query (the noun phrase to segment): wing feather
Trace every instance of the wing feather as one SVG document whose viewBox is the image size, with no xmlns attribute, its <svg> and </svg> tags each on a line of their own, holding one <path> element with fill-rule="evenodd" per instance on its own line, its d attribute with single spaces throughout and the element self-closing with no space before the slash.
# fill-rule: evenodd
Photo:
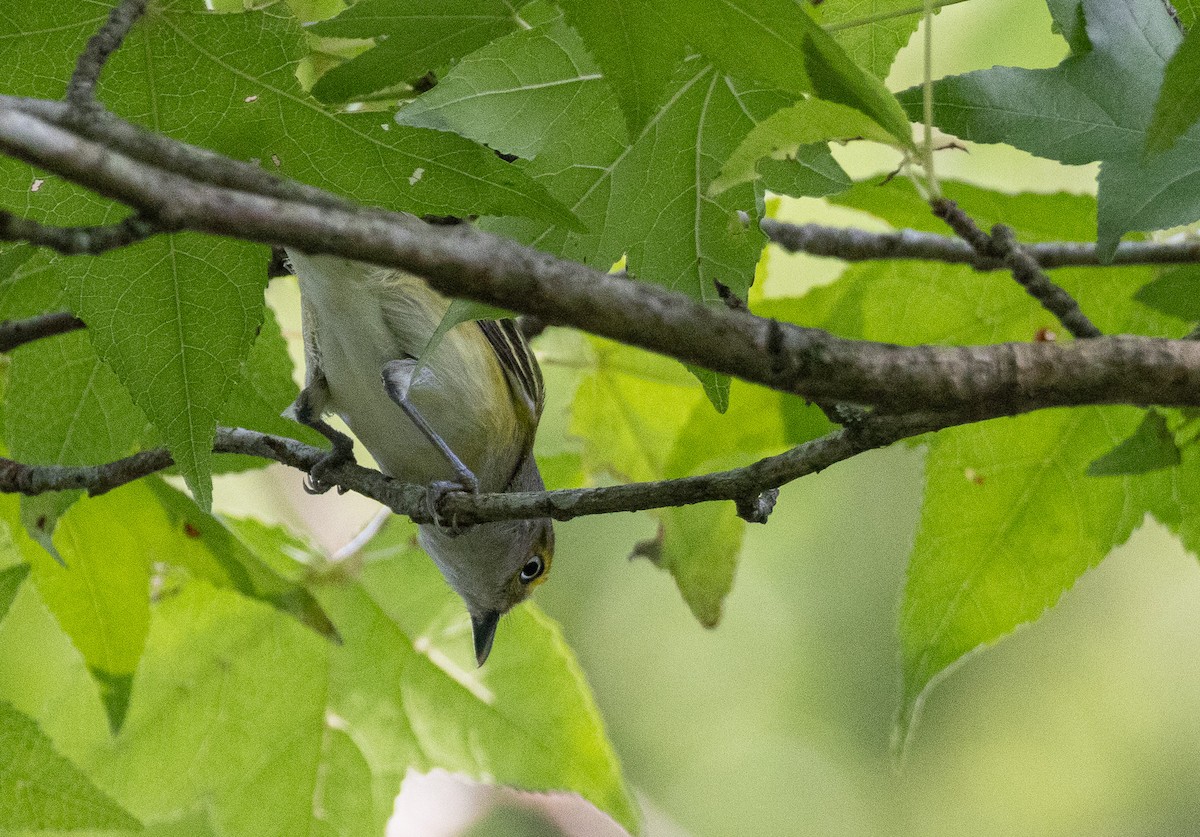
<svg viewBox="0 0 1200 837">
<path fill-rule="evenodd" d="M 514 319 L 507 318 L 498 320 L 478 320 L 478 325 L 492 347 L 514 394 L 529 411 L 535 422 L 540 418 L 544 405 L 545 398 L 544 383 L 538 362 Z"/>
</svg>

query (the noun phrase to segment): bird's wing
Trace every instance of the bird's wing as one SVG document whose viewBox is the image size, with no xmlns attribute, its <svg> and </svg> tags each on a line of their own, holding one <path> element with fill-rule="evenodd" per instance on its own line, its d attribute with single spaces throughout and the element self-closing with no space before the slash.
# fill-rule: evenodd
<svg viewBox="0 0 1200 837">
<path fill-rule="evenodd" d="M 545 399 L 544 383 L 538 362 L 514 319 L 508 318 L 497 320 L 477 320 L 480 328 L 492 347 L 512 391 L 518 402 L 528 410 L 535 426 L 541 415 Z"/>
</svg>

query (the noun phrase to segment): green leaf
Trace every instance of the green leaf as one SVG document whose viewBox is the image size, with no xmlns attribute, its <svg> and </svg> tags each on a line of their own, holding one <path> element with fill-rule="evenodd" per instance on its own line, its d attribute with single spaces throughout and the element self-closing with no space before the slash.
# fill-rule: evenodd
<svg viewBox="0 0 1200 837">
<path fill-rule="evenodd" d="M 325 721 L 328 669 L 324 641 L 260 603 L 193 581 L 158 602 L 125 725 L 119 737 L 102 745 L 94 755 L 90 771 L 102 785 L 146 821 L 171 818 L 202 803 L 210 809 L 215 832 L 233 837 L 309 834 Z"/>
<path fill-rule="evenodd" d="M 1163 415 L 1158 410 L 1149 410 L 1133 434 L 1090 463 L 1086 472 L 1090 476 L 1117 476 L 1138 474 L 1179 465 L 1181 461 L 1181 453 Z"/>
<path fill-rule="evenodd" d="M 722 166 L 720 174 L 709 187 L 709 194 L 717 194 L 738 184 L 757 178 L 756 164 L 764 158 L 780 160 L 796 157 L 803 146 L 830 140 L 861 138 L 886 143 L 891 139 L 874 121 L 855 109 L 818 99 L 805 99 L 792 106 L 778 111 L 753 127 Z"/>
<path fill-rule="evenodd" d="M 1018 231 L 1022 242 L 1059 241 L 1090 241 L 1094 236 L 1097 214 L 1096 202 L 1093 198 L 1064 193 L 1040 194 L 1025 193 L 1009 194 L 957 181 L 943 181 L 943 192 L 986 229 L 997 223 L 1006 223 Z M 949 230 L 945 222 L 933 215 L 928 202 L 917 193 L 910 182 L 903 179 L 894 179 L 883 184 L 867 181 L 857 183 L 854 188 L 831 199 L 832 203 L 866 212 L 888 222 L 896 229 L 906 228 L 948 234 Z"/>
<path fill-rule="evenodd" d="M 772 159 L 760 160 L 755 171 L 761 178 L 761 184 L 768 191 L 793 197 L 823 197 L 845 191 L 853 185 L 853 181 L 832 156 L 827 145 L 821 143 L 798 148 L 793 158 L 781 160 Z"/>
<path fill-rule="evenodd" d="M 77 649 L 96 678 L 110 715 L 111 726 L 116 730 L 121 724 L 130 680 L 140 660 L 149 623 L 150 566 L 154 550 L 133 521 L 146 515 L 139 502 L 144 498 L 139 486 L 128 486 L 98 497 L 82 500 L 71 507 L 54 531 L 54 544 L 63 563 L 54 562 L 43 549 L 21 533 L 14 538 L 32 569 L 32 576 L 41 597 Z M 15 498 L 3 500 L 15 507 Z"/>
<path fill-rule="evenodd" d="M 146 485 L 152 495 L 147 501 L 161 506 L 162 522 L 158 528 L 164 541 L 161 560 L 172 563 L 217 586 L 231 588 L 249 597 L 260 600 L 291 616 L 324 637 L 337 638 L 336 630 L 314 597 L 304 585 L 305 573 L 288 555 L 306 555 L 307 546 L 282 529 L 250 520 L 223 520 L 204 512 L 180 492 L 159 479 L 148 479 Z"/>
<path fill-rule="evenodd" d="M 386 808 L 385 804 L 377 806 L 372 789 L 372 777 L 370 765 L 348 732 L 326 725 L 321 750 L 321 780 L 318 786 L 319 796 L 314 798 L 314 819 L 311 837 L 354 837 L 379 833 L 376 810 Z M 394 800 L 387 800 L 387 804 L 394 804 Z M 191 837 L 185 834 L 179 837 Z"/>
<path fill-rule="evenodd" d="M 686 374 L 682 366 L 663 357 L 600 339 L 589 338 L 592 355 L 588 364 L 593 371 L 580 382 L 571 411 L 570 433 L 584 441 L 582 460 L 585 474 L 612 474 L 624 481 L 641 481 L 657 479 L 665 475 L 667 459 L 673 449 L 675 440 L 704 394 L 694 378 Z"/>
<path fill-rule="evenodd" d="M 513 312 L 483 303 L 467 300 L 453 299 L 442 318 L 417 358 L 418 365 L 431 356 L 448 332 L 462 323 L 486 319 L 499 319 L 513 316 Z"/>
<path fill-rule="evenodd" d="M 136 247 L 92 258 L 70 282 L 72 309 L 89 324 L 86 332 L 96 350 L 130 392 L 135 402 L 157 427 L 199 505 L 206 508 L 211 506 L 211 456 L 219 409 L 234 388 L 238 372 L 262 323 L 265 251 L 257 246 L 191 235 L 155 239 Z"/>
<path fill-rule="evenodd" d="M 903 700 L 896 743 L 908 738 L 920 703 L 938 677 L 977 647 L 989 645 L 1051 606 L 1074 581 L 1140 524 L 1147 510 L 1167 504 L 1163 473 L 1098 481 L 1085 476 L 1090 462 L 1133 432 L 1143 413 L 1130 407 L 1043 412 L 940 432 L 928 439 L 925 502 L 904 598 L 901 631 L 904 660 Z M 797 300 L 774 301 L 767 313 L 848 336 L 901 344 L 946 343 L 963 345 L 1032 340 L 1040 328 L 1054 328 L 1054 321 L 1003 272 L 980 274 L 968 267 L 914 263 L 874 263 L 849 266 L 840 279 Z M 1065 195 L 1009 195 L 947 182 L 945 191 L 986 227 L 999 219 L 1013 224 L 1019 241 L 1060 240 L 1086 235 L 1097 215 L 1093 198 Z M 1130 292 L 1156 275 L 1151 267 L 1113 267 L 1100 272 L 1083 268 L 1055 270 L 1055 278 L 1107 332 L 1179 337 L 1188 325 L 1133 301 Z M 941 224 L 913 194 L 911 185 L 895 184 L 880 188 L 858 186 L 835 201 L 871 212 L 895 225 L 931 229 Z"/>
<path fill-rule="evenodd" d="M 562 0 L 568 23 L 579 33 L 616 95 L 630 135 L 638 135 L 647 124 L 665 96 L 669 82 L 686 53 L 685 45 L 675 37 L 653 6 L 645 0 L 610 0 L 600 3 L 589 0 Z"/>
<path fill-rule="evenodd" d="M 416 526 L 394 517 L 362 553 L 364 567 L 359 583 L 330 585 L 320 594 L 346 641 L 333 651 L 331 706 L 370 765 L 375 777 L 376 822 L 380 828 L 392 808 L 392 800 L 406 769 L 443 769 L 528 790 L 575 792 L 604 811 L 627 829 L 636 830 L 637 815 L 584 678 L 556 626 L 530 603 L 511 611 L 501 626 L 492 654 L 484 668 L 475 668 L 467 616 L 462 605 L 415 542 Z"/>
<path fill-rule="evenodd" d="M 744 299 L 766 239 L 756 225 L 762 202 L 752 185 L 744 184 L 714 198 L 707 195 L 708 184 L 743 134 L 759 120 L 787 103 L 774 91 L 743 88 L 695 60 L 685 63 L 671 83 L 669 98 L 632 145 L 626 144 L 622 117 L 603 85 L 589 89 L 588 117 L 559 125 L 536 158 L 520 165 L 573 211 L 590 230 L 585 234 L 575 234 L 542 224 L 511 219 L 488 220 L 483 226 L 559 255 L 606 268 L 626 254 L 628 271 L 636 278 L 665 285 L 712 304 L 721 304 L 715 283 L 719 281 Z"/>
<path fill-rule="evenodd" d="M 84 491 L 60 491 L 31 496 L 27 495 L 19 495 L 20 511 L 20 520 L 28 535 L 59 563 L 65 565 L 64 560 L 53 543 L 53 535 L 61 518 L 75 502 L 84 496 Z"/>
<path fill-rule="evenodd" d="M 1087 36 L 1081 0 L 1048 0 L 1047 4 L 1053 20 L 1053 31 L 1061 34 L 1068 44 L 1072 53 L 1083 54 L 1092 48 Z"/>
<path fill-rule="evenodd" d="M 572 409 L 570 433 L 584 440 L 583 469 L 594 478 L 611 474 L 625 481 L 666 479 L 740 467 L 786 447 L 781 394 L 734 380 L 726 414 L 713 411 L 692 379 L 683 374 L 679 366 L 662 357 L 606 341 L 591 339 L 590 372 L 580 383 Z M 744 527 L 732 501 L 652 511 L 661 524 L 660 535 L 646 550 L 646 557 L 673 575 L 685 601 L 702 624 L 711 627 L 719 622 L 723 600 L 731 588 Z"/>
<path fill-rule="evenodd" d="M 1154 113 L 1146 134 L 1146 150 L 1150 153 L 1166 151 L 1200 118 L 1200 91 L 1195 83 L 1200 73 L 1200 31 L 1193 28 L 1186 36 L 1166 66 L 1162 87 L 1154 107 Z"/>
<path fill-rule="evenodd" d="M 32 719 L 5 701 L 0 701 L 0 830 L 70 830 L 87 828 L 101 830 L 141 830 L 141 825 L 137 819 L 94 785 L 84 773 L 56 751 L 51 741 Z"/>
<path fill-rule="evenodd" d="M 896 743 L 906 741 L 926 690 L 936 679 L 975 648 L 991 644 L 1021 623 L 1039 618 L 1088 569 L 1096 565 L 1114 546 L 1124 542 L 1143 518 L 1144 510 L 1129 503 L 1130 478 L 1091 480 L 1083 475 L 1090 461 L 1134 430 L 1140 412 L 1131 408 L 1080 408 L 1040 412 L 1013 419 L 1001 419 L 937 435 L 927 458 L 925 500 L 908 572 L 900 625 L 904 687 Z"/>
<path fill-rule="evenodd" d="M 322 37 L 379 39 L 374 47 L 324 74 L 313 87 L 313 94 L 324 102 L 341 102 L 402 83 L 411 82 L 517 28 L 522 21 L 513 4 L 500 0 L 441 0 L 433 10 L 427 0 L 361 0 L 333 18 L 313 25 L 307 31 Z"/>
<path fill-rule="evenodd" d="M 1055 68 L 1036 70 L 1002 67 L 942 79 L 934 84 L 934 117 L 938 127 L 971 141 L 1008 143 L 1031 153 L 1070 164 L 1100 161 L 1098 242 L 1100 255 L 1110 257 L 1122 235 L 1131 230 L 1160 229 L 1190 222 L 1200 216 L 1200 126 L 1193 125 L 1170 150 L 1147 160 L 1143 153 L 1167 58 L 1176 51 L 1182 36 L 1158 0 L 1082 0 L 1089 50 L 1072 54 Z M 922 109 L 922 90 L 913 87 L 899 97 L 915 119 Z"/>
<path fill-rule="evenodd" d="M 655 510 L 661 525 L 661 548 L 654 562 L 671 573 L 694 615 L 705 627 L 714 627 L 720 620 L 723 601 L 731 589 L 746 523 L 736 515 L 736 505 L 729 501 Z M 743 467 L 760 458 L 780 452 L 785 446 L 779 393 L 736 382 L 737 393 L 725 415 L 717 415 L 703 402 L 693 409 L 687 423 L 679 430 L 661 476 L 675 478 Z"/>
<path fill-rule="evenodd" d="M 791 0 L 670 0 L 659 5 L 679 32 L 727 74 L 755 80 L 797 96 L 808 93 L 859 110 L 879 124 L 899 146 L 912 147 L 910 123 L 896 100 L 879 79 L 858 67 L 838 44 Z"/>
<path fill-rule="evenodd" d="M 6 395 L 5 443 L 12 456 L 26 463 L 54 465 L 88 465 L 105 463 L 130 454 L 149 436 L 147 421 L 111 370 L 97 355 L 85 333 L 75 332 L 26 344 L 12 354 Z M 0 283 L 0 319 L 19 319 L 67 309 L 61 273 L 67 269 L 68 261 L 42 254 L 24 263 Z"/>
<path fill-rule="evenodd" d="M 1200 321 L 1200 267 L 1193 265 L 1186 265 L 1180 267 L 1163 270 L 1159 276 L 1139 289 L 1134 295 L 1135 300 L 1156 310 L 1186 321 Z"/>
<path fill-rule="evenodd" d="M 0 570 L 0 622 L 5 617 L 22 584 L 29 574 L 30 568 L 29 563 L 18 563 Z"/>
<path fill-rule="evenodd" d="M 468 55 L 446 74 L 437 86 L 402 107 L 395 117 L 398 124 L 454 132 L 506 153 L 529 159 L 538 155 L 549 137 L 570 129 L 576 119 L 584 119 L 603 95 L 601 75 L 577 35 L 566 26 L 560 15 L 533 28 L 520 30 L 501 38 Z"/>
<path fill-rule="evenodd" d="M 275 315 L 270 307 L 265 307 L 263 324 L 244 362 L 239 382 L 223 405 L 217 422 L 222 425 L 247 428 L 297 439 L 315 446 L 324 446 L 324 437 L 304 425 L 282 417 L 282 413 L 294 400 L 299 391 L 293 376 L 293 363 Z M 264 467 L 271 461 L 247 456 L 219 455 L 214 462 L 214 470 L 225 471 Z"/>
<path fill-rule="evenodd" d="M 851 60 L 881 80 L 886 79 L 896 55 L 905 45 L 921 21 L 923 10 L 911 0 L 842 0 L 838 2 L 825 2 L 811 7 L 814 17 L 845 51 Z"/>
</svg>

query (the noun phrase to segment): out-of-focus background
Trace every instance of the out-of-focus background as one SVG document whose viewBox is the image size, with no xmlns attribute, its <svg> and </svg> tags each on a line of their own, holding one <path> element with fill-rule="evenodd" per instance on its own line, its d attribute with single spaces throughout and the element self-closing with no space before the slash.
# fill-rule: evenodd
<svg viewBox="0 0 1200 837">
<path fill-rule="evenodd" d="M 591 683 L 628 777 L 642 799 L 649 837 L 740 835 L 1194 835 L 1200 827 L 1200 572 L 1176 541 L 1151 521 L 1086 577 L 1044 619 L 968 660 L 932 691 L 905 762 L 898 770 L 888 746 L 899 686 L 897 608 L 920 502 L 922 450 L 898 447 L 865 455 L 785 488 L 769 525 L 750 527 L 722 624 L 712 632 L 698 626 L 667 576 L 644 561 L 626 560 L 636 542 L 655 534 L 650 517 L 622 515 L 560 523 L 553 581 L 538 591 L 539 605 L 560 622 Z M 437 774 L 407 780 L 390 831 L 394 835 L 614 836 L 621 831 L 582 803 L 475 786 Z M 1042 0 L 978 0 L 944 8 L 935 21 L 935 76 L 1004 64 L 1052 67 L 1066 54 Z M 274 469 L 229 479 L 217 494 L 227 506 L 281 520 L 334 549 L 356 533 L 376 509 L 361 497 L 304 496 L 296 472 Z M 1094 168 L 1068 168 L 1002 147 L 940 152 L 939 174 L 1010 191 L 1093 191 Z M 551 399 L 538 447 L 545 453 L 568 449 L 566 407 L 576 372 L 554 361 L 552 333 L 542 347 Z M 836 276 L 836 264 L 771 252 L 768 294 L 789 295 Z M 782 217 L 836 224 L 869 224 L 862 216 L 813 201 L 786 201 Z M 856 146 L 836 153 L 856 178 L 887 170 L 896 160 Z M 920 35 L 899 57 L 889 84 L 896 90 L 920 81 Z M 278 279 L 269 292 L 286 328 L 297 331 L 295 284 Z"/>
</svg>

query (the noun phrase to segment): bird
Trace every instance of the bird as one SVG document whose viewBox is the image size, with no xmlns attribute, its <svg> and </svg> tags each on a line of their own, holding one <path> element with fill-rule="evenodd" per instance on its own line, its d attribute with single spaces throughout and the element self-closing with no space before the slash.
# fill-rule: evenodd
<svg viewBox="0 0 1200 837">
<path fill-rule="evenodd" d="M 429 344 L 451 302 L 414 274 L 330 255 L 309 254 L 287 247 L 286 259 L 299 283 L 306 365 L 304 388 L 285 414 L 323 434 L 333 447 L 311 471 L 305 488 L 319 494 L 333 487 L 323 478 L 334 465 L 353 459 L 353 442 L 323 420 L 326 413 L 338 414 L 387 475 L 402 481 L 427 486 L 431 511 L 446 491 L 493 492 L 545 490 L 532 448 L 545 400 L 544 381 L 536 358 L 514 319 L 465 321 L 452 328 L 431 348 Z M 488 522 L 460 530 L 437 519 L 419 527 L 418 541 L 465 604 L 471 619 L 475 659 L 481 667 L 491 652 L 500 617 L 525 599 L 549 574 L 554 552 L 554 530 L 550 518 Z"/>
</svg>

